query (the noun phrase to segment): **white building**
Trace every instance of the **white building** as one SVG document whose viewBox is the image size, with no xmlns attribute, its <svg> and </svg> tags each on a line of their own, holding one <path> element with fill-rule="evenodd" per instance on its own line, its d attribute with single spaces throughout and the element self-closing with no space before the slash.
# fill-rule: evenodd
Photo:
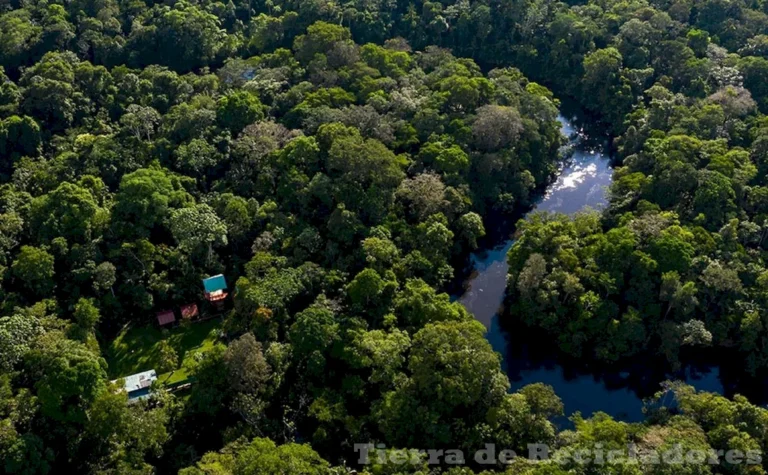
<svg viewBox="0 0 768 475">
<path fill-rule="evenodd" d="M 151 385 L 157 378 L 156 370 L 151 370 L 131 375 L 112 381 L 114 383 L 121 380 L 124 381 L 124 389 L 128 394 L 129 401 L 145 398 L 149 396 L 149 390 Z"/>
</svg>

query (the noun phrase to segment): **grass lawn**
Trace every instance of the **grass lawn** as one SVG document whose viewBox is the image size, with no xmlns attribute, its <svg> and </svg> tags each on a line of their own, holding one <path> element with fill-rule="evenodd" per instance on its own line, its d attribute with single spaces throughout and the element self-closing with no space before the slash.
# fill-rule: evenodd
<svg viewBox="0 0 768 475">
<path fill-rule="evenodd" d="M 167 338 L 172 347 L 177 351 L 181 365 L 176 371 L 157 375 L 160 382 L 167 384 L 174 383 L 187 379 L 190 366 L 196 353 L 208 351 L 213 347 L 217 339 L 217 331 L 221 324 L 221 320 L 217 318 L 193 324 L 186 328 L 179 326 L 168 331 L 165 336 L 158 327 L 151 325 L 140 327 L 128 327 L 122 331 L 109 346 L 106 352 L 106 356 L 109 367 L 109 377 L 113 379 L 156 368 L 159 360 L 158 344 L 163 338 Z"/>
</svg>

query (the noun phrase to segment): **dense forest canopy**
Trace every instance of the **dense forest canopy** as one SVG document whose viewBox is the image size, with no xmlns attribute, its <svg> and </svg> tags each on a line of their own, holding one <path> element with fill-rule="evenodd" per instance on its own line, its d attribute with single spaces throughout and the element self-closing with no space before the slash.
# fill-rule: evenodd
<svg viewBox="0 0 768 475">
<path fill-rule="evenodd" d="M 768 462 L 598 464 L 549 461 L 452 467 L 417 458 L 404 465 L 358 465 L 354 444 L 381 444 L 387 449 L 456 449 L 471 453 L 489 442 L 524 454 L 529 444 L 546 444 L 562 457 L 595 447 L 652 454 L 680 446 L 711 456 L 731 450 L 762 453 L 768 446 L 768 411 L 738 396 L 731 400 L 673 383 L 648 402 L 646 422 L 631 425 L 602 414 L 575 415 L 566 431 L 551 422 L 564 408 L 550 387 L 536 383 L 513 393 L 481 325 L 445 292 L 467 254 L 478 246 L 492 215 L 524 212 L 563 160 L 557 97 L 573 97 L 615 137 L 618 165 L 607 211 L 575 217 L 537 216 L 520 225 L 521 241 L 510 251 L 510 303 L 504 318 L 548 333 L 562 350 L 577 357 L 614 361 L 643 353 L 660 354 L 676 365 L 687 346 L 735 349 L 756 375 L 768 367 L 768 274 L 765 264 L 768 200 L 768 6 L 759 2 L 703 0 L 564 3 L 540 1 L 408 2 L 240 1 L 153 2 L 114 0 L 56 2 L 12 0 L 0 3 L 0 464 L 5 473 L 343 474 L 355 470 L 372 475 L 503 472 L 520 475 L 765 473 Z M 128 402 L 121 377 L 154 368 L 161 376 L 145 399 Z M 181 321 L 176 328 L 159 330 L 155 314 L 193 303 L 207 321 Z M 232 292 L 221 309 L 204 301 L 201 278 L 223 273 Z"/>
</svg>

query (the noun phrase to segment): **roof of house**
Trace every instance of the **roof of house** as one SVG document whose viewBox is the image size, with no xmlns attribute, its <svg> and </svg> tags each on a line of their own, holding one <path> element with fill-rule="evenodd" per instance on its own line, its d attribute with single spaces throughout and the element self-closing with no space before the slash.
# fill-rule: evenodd
<svg viewBox="0 0 768 475">
<path fill-rule="evenodd" d="M 203 284 L 206 293 L 210 293 L 227 289 L 227 284 L 225 278 L 222 274 L 219 274 L 202 280 Z"/>
<path fill-rule="evenodd" d="M 131 393 L 149 388 L 153 381 L 157 379 L 156 371 L 154 369 L 119 378 L 124 380 L 124 390 L 129 393 L 129 398 L 131 397 Z"/>
<path fill-rule="evenodd" d="M 192 318 L 198 315 L 199 311 L 197 306 L 194 302 L 181 307 L 181 312 L 182 318 Z"/>
<path fill-rule="evenodd" d="M 166 311 L 161 311 L 157 313 L 157 318 L 158 322 L 161 326 L 166 324 L 173 323 L 176 319 L 174 314 L 172 310 L 164 310 Z"/>
</svg>

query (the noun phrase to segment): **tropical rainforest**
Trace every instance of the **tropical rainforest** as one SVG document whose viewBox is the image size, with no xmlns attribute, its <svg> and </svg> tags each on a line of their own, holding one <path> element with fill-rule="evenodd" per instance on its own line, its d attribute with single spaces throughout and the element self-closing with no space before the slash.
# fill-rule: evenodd
<svg viewBox="0 0 768 475">
<path fill-rule="evenodd" d="M 511 249 L 505 322 L 538 331 L 573 358 L 615 362 L 654 354 L 677 367 L 690 347 L 735 353 L 749 373 L 760 376 L 768 369 L 768 66 L 768 3 L 757 0 L 419 1 L 215 0 L 3 0 L 0 4 L 0 469 L 11 474 L 422 474 L 766 474 L 768 461 L 754 463 L 606 464 L 517 460 L 509 464 L 447 466 L 418 459 L 405 464 L 358 464 L 355 443 L 398 449 L 458 449 L 471 453 L 489 443 L 524 453 L 528 444 L 547 444 L 556 455 L 598 447 L 626 452 L 631 443 L 647 454 L 678 446 L 711 454 L 735 449 L 762 453 L 768 449 L 768 411 L 737 395 L 732 399 L 669 382 L 647 403 L 645 422 L 626 423 L 602 413 L 574 415 L 567 426 L 554 422 L 564 413 L 561 400 L 547 384 L 533 384 L 513 392 L 481 324 L 448 293 L 469 253 L 478 247 L 495 217 L 524 213 L 564 160 L 557 98 L 572 98 L 614 139 L 616 166 L 607 209 L 575 216 L 535 215 L 517 225 L 518 243 Z M 155 347 L 132 339 L 123 357 L 156 362 L 158 373 L 189 373 L 181 391 L 154 384 L 149 397 L 128 403 L 116 342 L 124 343 L 127 328 L 160 337 Z M 202 322 L 182 321 L 173 329 L 157 330 L 156 312 L 192 302 L 217 321 L 213 341 L 192 352 L 182 345 Z M 223 309 L 204 303 L 201 278 L 223 273 L 231 291 Z"/>
</svg>

